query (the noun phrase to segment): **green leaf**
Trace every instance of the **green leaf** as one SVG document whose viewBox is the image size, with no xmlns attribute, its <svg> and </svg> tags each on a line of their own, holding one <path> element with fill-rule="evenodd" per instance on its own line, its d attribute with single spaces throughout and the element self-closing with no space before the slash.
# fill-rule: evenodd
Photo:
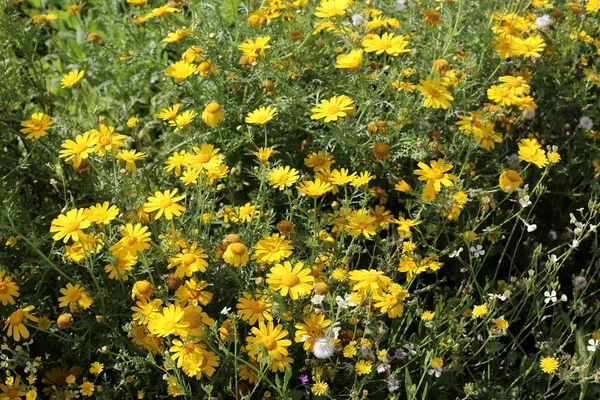
<svg viewBox="0 0 600 400">
<path fill-rule="evenodd" d="M 505 346 L 505 345 L 501 343 L 496 341 L 492 341 L 487 344 L 487 350 L 491 353 L 495 353 L 501 351 Z"/>
<path fill-rule="evenodd" d="M 238 18 L 239 10 L 239 6 L 242 0 L 224 0 L 221 6 L 221 12 L 224 23 L 230 24 Z"/>
</svg>

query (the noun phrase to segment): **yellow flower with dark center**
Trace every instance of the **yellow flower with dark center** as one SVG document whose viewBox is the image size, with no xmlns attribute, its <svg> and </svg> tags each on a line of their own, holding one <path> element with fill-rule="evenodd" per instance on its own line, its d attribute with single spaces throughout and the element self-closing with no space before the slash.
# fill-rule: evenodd
<svg viewBox="0 0 600 400">
<path fill-rule="evenodd" d="M 59 157 L 64 158 L 66 162 L 72 161 L 75 168 L 77 168 L 81 165 L 82 161 L 88 158 L 90 154 L 94 152 L 94 148 L 98 143 L 98 137 L 86 131 L 83 135 L 76 135 L 75 141 L 68 139 L 60 145 L 65 149 L 59 151 Z"/>
<path fill-rule="evenodd" d="M 74 312 L 78 306 L 83 310 L 88 309 L 93 303 L 93 299 L 89 295 L 86 289 L 78 284 L 74 285 L 67 283 L 66 287 L 60 289 L 60 293 L 64 296 L 58 298 L 59 303 L 59 307 L 69 307 L 69 312 Z"/>
<path fill-rule="evenodd" d="M 181 82 L 183 81 L 195 72 L 197 67 L 194 64 L 188 63 L 185 61 L 181 60 L 167 67 L 164 71 L 166 76 L 172 77 L 175 83 Z"/>
<path fill-rule="evenodd" d="M 246 347 L 249 355 L 254 358 L 261 359 L 266 356 L 271 357 L 276 360 L 280 360 L 289 355 L 287 348 L 292 344 L 291 340 L 287 339 L 286 338 L 289 332 L 283 329 L 283 326 L 279 323 L 276 327 L 271 321 L 266 324 L 259 322 L 258 327 L 254 327 L 250 330 L 254 336 L 248 336 L 247 339 L 248 344 Z"/>
<path fill-rule="evenodd" d="M 454 98 L 446 87 L 441 83 L 440 78 L 431 78 L 429 77 L 425 80 L 420 80 L 420 85 L 416 88 L 423 94 L 424 98 L 423 106 L 427 108 L 444 109 L 448 109 L 451 105 L 450 101 L 454 100 Z"/>
<path fill-rule="evenodd" d="M 223 254 L 223 260 L 227 263 L 232 265 L 235 267 L 246 266 L 249 260 L 248 250 L 245 244 L 241 243 L 232 243 L 227 246 L 227 248 Z"/>
<path fill-rule="evenodd" d="M 178 189 L 176 188 L 172 190 L 166 190 L 163 192 L 157 191 L 154 196 L 150 196 L 147 203 L 144 204 L 143 208 L 145 212 L 150 213 L 157 211 L 155 218 L 157 219 L 164 215 L 167 220 L 171 220 L 175 216 L 180 216 L 182 212 L 187 208 L 177 203 L 186 197 L 185 195 L 180 196 L 176 196 Z"/>
<path fill-rule="evenodd" d="M 397 56 L 402 53 L 408 52 L 412 49 L 407 49 L 408 40 L 408 36 L 398 36 L 394 37 L 394 33 L 385 33 L 381 36 L 374 34 L 370 34 L 362 41 L 362 45 L 365 49 L 366 52 L 376 52 L 377 55 L 385 53 L 391 56 Z"/>
<path fill-rule="evenodd" d="M 53 240 L 58 241 L 63 239 L 63 243 L 67 243 L 71 239 L 76 243 L 80 241 L 80 237 L 84 235 L 83 230 L 89 227 L 91 223 L 84 217 L 84 209 L 74 209 L 60 215 L 51 222 L 50 233 L 56 232 L 53 236 Z"/>
<path fill-rule="evenodd" d="M 4 270 L 0 270 L 0 302 L 4 307 L 8 304 L 14 305 L 15 303 L 14 297 L 19 297 L 19 286 L 13 280 L 11 276 Z"/>
<path fill-rule="evenodd" d="M 153 314 L 148 324 L 148 330 L 154 335 L 161 337 L 165 337 L 171 335 L 175 335 L 183 337 L 187 336 L 187 329 L 190 323 L 182 321 L 184 314 L 183 310 L 179 305 L 171 304 L 167 307 L 166 307 L 160 312 Z"/>
<path fill-rule="evenodd" d="M 282 264 L 277 264 L 269 270 L 266 281 L 269 285 L 269 290 L 275 291 L 279 291 L 282 296 L 289 296 L 292 300 L 296 300 L 301 296 L 310 294 L 313 286 L 314 278 L 311 274 L 311 269 L 305 268 L 303 263 L 296 263 L 293 267 L 289 261 L 286 261 Z"/>
<path fill-rule="evenodd" d="M 245 122 L 251 124 L 258 124 L 263 125 L 270 121 L 277 113 L 277 109 L 273 107 L 269 106 L 265 107 L 263 106 L 253 111 L 248 113 L 246 119 L 245 117 Z"/>
<path fill-rule="evenodd" d="M 430 161 L 431 167 L 422 162 L 417 163 L 420 169 L 414 170 L 414 174 L 419 176 L 417 180 L 428 181 L 422 197 L 424 201 L 430 201 L 434 199 L 436 194 L 441 191 L 441 185 L 448 187 L 454 186 L 453 181 L 458 178 L 454 175 L 446 173 L 448 171 L 454 166 L 451 164 L 446 164 L 443 159 L 439 159 Z"/>
<path fill-rule="evenodd" d="M 27 135 L 26 136 L 27 139 L 37 139 L 47 134 L 47 130 L 52 126 L 53 122 L 50 116 L 43 113 L 34 113 L 29 120 L 21 122 L 21 124 L 24 128 L 19 131 Z"/>
<path fill-rule="evenodd" d="M 337 121 L 341 117 L 345 117 L 354 110 L 353 100 L 347 96 L 343 95 L 335 96 L 328 100 L 323 99 L 316 107 L 311 109 L 312 112 L 311 119 L 315 120 L 324 118 L 324 122 Z"/>
<path fill-rule="evenodd" d="M 29 332 L 27 328 L 24 323 L 27 319 L 36 323 L 39 319 L 29 313 L 36 308 L 32 305 L 21 308 L 19 308 L 8 317 L 5 323 L 3 330 L 6 330 L 8 337 L 12 336 L 15 341 L 20 341 L 21 337 L 25 339 L 29 338 Z"/>
<path fill-rule="evenodd" d="M 271 186 L 280 190 L 283 190 L 291 186 L 298 181 L 299 177 L 297 170 L 288 166 L 285 166 L 276 168 L 270 172 L 267 178 L 270 186 Z"/>
<path fill-rule="evenodd" d="M 502 172 L 499 178 L 499 185 L 502 191 L 508 193 L 512 193 L 518 189 L 523 183 L 523 180 L 519 174 L 515 170 L 509 169 Z"/>
<path fill-rule="evenodd" d="M 364 209 L 361 209 L 351 215 L 348 226 L 349 232 L 352 236 L 364 235 L 367 239 L 376 234 L 376 231 L 378 226 L 376 218 L 370 214 L 368 210 Z"/>
<path fill-rule="evenodd" d="M 176 266 L 177 268 L 173 276 L 176 278 L 181 278 L 185 276 L 190 277 L 192 276 L 194 272 L 206 272 L 206 268 L 209 264 L 206 260 L 208 257 L 203 248 L 197 248 L 198 243 L 194 241 L 188 248 L 184 248 L 180 253 L 169 259 L 168 270 Z"/>
<path fill-rule="evenodd" d="M 189 305 L 190 304 L 195 306 L 199 304 L 206 305 L 210 303 L 214 294 L 203 290 L 209 286 L 206 281 L 197 281 L 193 278 L 188 280 L 176 290 L 175 296 L 179 299 L 181 304 Z"/>
<path fill-rule="evenodd" d="M 204 110 L 202 114 L 202 119 L 207 125 L 212 127 L 224 121 L 224 116 L 223 111 L 221 107 L 218 103 L 212 102 L 207 105 Z"/>
<path fill-rule="evenodd" d="M 124 147 L 125 143 L 122 141 L 127 138 L 126 136 L 118 133 L 114 133 L 114 127 L 101 124 L 99 131 L 94 129 L 87 132 L 97 137 L 98 141 L 96 146 L 91 150 L 98 153 L 101 157 L 105 156 L 106 152 L 109 151 L 114 155 L 118 149 Z"/>
<path fill-rule="evenodd" d="M 320 151 L 318 152 L 314 152 L 308 155 L 304 160 L 305 165 L 310 168 L 312 168 L 315 172 L 321 169 L 331 167 L 335 162 L 332 155 L 324 153 Z"/>
<path fill-rule="evenodd" d="M 70 87 L 76 85 L 82 78 L 84 74 L 84 70 L 81 70 L 75 69 L 66 75 L 62 77 L 60 82 L 62 86 L 62 88 Z"/>
<path fill-rule="evenodd" d="M 251 326 L 257 323 L 264 323 L 265 321 L 273 321 L 273 318 L 270 313 L 271 307 L 271 301 L 267 295 L 259 291 L 258 290 L 254 296 L 247 292 L 243 292 L 236 305 L 238 315 L 240 315 L 243 320 L 248 322 Z"/>
</svg>

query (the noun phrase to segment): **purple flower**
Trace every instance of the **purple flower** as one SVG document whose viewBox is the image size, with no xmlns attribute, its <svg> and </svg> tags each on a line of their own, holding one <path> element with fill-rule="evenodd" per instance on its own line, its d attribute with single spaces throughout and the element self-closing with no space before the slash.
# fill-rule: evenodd
<svg viewBox="0 0 600 400">
<path fill-rule="evenodd" d="M 300 381 L 304 384 L 306 384 L 309 380 L 308 376 L 304 374 L 303 374 L 299 376 Z"/>
</svg>

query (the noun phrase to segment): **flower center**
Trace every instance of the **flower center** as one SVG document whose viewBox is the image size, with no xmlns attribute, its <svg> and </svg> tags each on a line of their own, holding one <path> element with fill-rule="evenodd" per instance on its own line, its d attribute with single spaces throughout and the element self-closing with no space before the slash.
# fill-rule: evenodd
<svg viewBox="0 0 600 400">
<path fill-rule="evenodd" d="M 194 313 L 195 314 L 190 314 L 186 317 L 186 321 L 190 323 L 189 324 L 188 328 L 190 329 L 194 329 L 200 326 L 201 320 L 200 314 Z"/>
<path fill-rule="evenodd" d="M 40 131 L 44 130 L 44 124 L 42 122 L 36 121 L 38 122 L 34 122 L 32 128 L 31 126 L 32 131 Z"/>
<path fill-rule="evenodd" d="M 165 209 L 169 207 L 173 204 L 173 202 L 172 200 L 168 198 L 165 198 L 161 200 L 159 204 L 160 208 Z"/>
<path fill-rule="evenodd" d="M 250 303 L 250 307 L 253 312 L 256 313 L 260 313 L 264 312 L 266 308 L 264 303 L 261 301 L 251 301 Z"/>
<path fill-rule="evenodd" d="M 181 348 L 181 352 L 183 353 L 190 354 L 194 352 L 195 348 L 194 344 L 192 343 L 188 343 Z"/>
<path fill-rule="evenodd" d="M 9 318 L 9 323 L 10 321 L 11 325 L 18 325 L 22 323 L 25 319 L 25 316 L 22 310 L 17 310 L 16 312 L 12 314 Z"/>
<path fill-rule="evenodd" d="M 229 246 L 231 249 L 231 253 L 232 251 L 235 255 L 240 256 L 246 253 L 246 248 L 243 244 L 239 243 L 233 243 Z"/>
<path fill-rule="evenodd" d="M 274 253 L 278 252 L 280 249 L 279 245 L 275 244 L 271 244 L 268 246 L 269 252 Z"/>
<path fill-rule="evenodd" d="M 137 242 L 137 237 L 133 236 L 129 236 L 126 241 L 128 245 L 128 246 L 132 246 L 136 244 Z"/>
<path fill-rule="evenodd" d="M 271 351 L 277 348 L 277 342 L 273 337 L 269 336 L 266 336 L 261 339 L 261 344 L 263 344 L 267 350 Z"/>
<path fill-rule="evenodd" d="M 7 286 L 4 282 L 0 282 L 0 294 L 4 294 L 8 292 L 8 284 Z"/>
<path fill-rule="evenodd" d="M 80 229 L 80 222 L 78 221 L 72 221 L 66 226 L 65 227 L 67 232 L 74 232 Z"/>
<path fill-rule="evenodd" d="M 196 158 L 199 163 L 206 163 L 211 160 L 211 156 L 210 154 L 202 153 L 200 154 L 198 154 Z"/>
<path fill-rule="evenodd" d="M 111 138 L 107 136 L 102 136 L 99 141 L 101 145 L 106 146 L 110 145 L 111 141 Z"/>
<path fill-rule="evenodd" d="M 300 283 L 300 280 L 297 275 L 296 275 L 292 273 L 284 273 L 281 278 L 281 283 L 285 286 L 292 287 Z"/>
<path fill-rule="evenodd" d="M 437 169 L 433 169 L 432 172 L 432 177 L 437 180 L 439 179 L 443 179 L 444 175 L 444 171 Z"/>
<path fill-rule="evenodd" d="M 186 254 L 182 257 L 182 260 L 183 264 L 188 265 L 189 265 L 195 262 L 196 260 L 196 256 L 193 254 Z"/>
<path fill-rule="evenodd" d="M 439 98 L 441 94 L 441 92 L 436 88 L 433 87 L 429 89 L 429 93 L 431 97 L 435 98 Z"/>
<path fill-rule="evenodd" d="M 211 103 L 206 107 L 206 111 L 213 114 L 219 112 L 221 109 L 220 105 L 216 103 Z"/>
<path fill-rule="evenodd" d="M 336 105 L 330 105 L 326 110 L 326 114 L 330 115 L 334 115 L 340 112 L 340 108 Z"/>
<path fill-rule="evenodd" d="M 366 281 L 371 282 L 376 282 L 380 279 L 379 278 L 378 274 L 374 273 L 371 273 L 366 279 Z"/>
<path fill-rule="evenodd" d="M 84 143 L 80 143 L 75 145 L 73 148 L 73 152 L 76 154 L 80 154 L 84 152 L 88 149 L 88 145 L 85 141 Z"/>
<path fill-rule="evenodd" d="M 82 297 L 80 292 L 76 291 L 69 295 L 69 300 L 70 302 L 74 302 L 80 300 L 81 298 Z"/>
</svg>

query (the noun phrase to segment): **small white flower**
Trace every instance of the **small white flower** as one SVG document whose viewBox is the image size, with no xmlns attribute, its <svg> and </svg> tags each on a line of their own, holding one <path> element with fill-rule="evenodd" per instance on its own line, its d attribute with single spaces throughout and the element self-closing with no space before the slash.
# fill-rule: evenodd
<svg viewBox="0 0 600 400">
<path fill-rule="evenodd" d="M 459 247 L 461 248 L 455 250 L 449 254 L 449 258 L 453 258 L 458 257 L 463 250 L 463 247 Z"/>
<path fill-rule="evenodd" d="M 592 338 L 593 339 L 589 339 L 587 349 L 588 351 L 593 352 L 597 350 L 599 343 L 599 341 Z"/>
<path fill-rule="evenodd" d="M 399 11 L 404 11 L 407 9 L 406 0 L 397 0 L 396 3 L 396 9 Z"/>
<path fill-rule="evenodd" d="M 485 249 L 484 251 L 482 245 L 479 245 L 479 244 L 475 247 L 476 246 L 472 246 L 468 249 L 472 252 L 473 257 L 478 258 L 481 256 L 483 256 L 485 253 Z"/>
<path fill-rule="evenodd" d="M 342 309 L 347 309 L 350 307 L 355 307 L 356 305 L 354 302 L 350 301 L 351 297 L 349 294 L 346 294 L 344 298 L 340 297 L 342 296 L 337 296 L 335 300 L 336 300 L 337 305 Z"/>
<path fill-rule="evenodd" d="M 560 301 L 565 302 L 568 300 L 567 296 L 564 294 L 562 294 L 560 298 Z"/>
<path fill-rule="evenodd" d="M 224 307 L 221 311 L 220 313 L 224 315 L 226 315 L 231 311 L 231 307 Z"/>
<path fill-rule="evenodd" d="M 551 303 L 556 303 L 558 301 L 557 294 L 555 290 L 550 291 L 552 292 L 546 291 L 545 290 L 544 295 L 546 298 L 544 299 L 544 303 L 547 304 L 551 301 L 553 302 Z"/>
<path fill-rule="evenodd" d="M 311 297 L 311 303 L 315 305 L 320 305 L 324 299 L 325 297 L 325 296 L 317 294 Z"/>
<path fill-rule="evenodd" d="M 519 202 L 522 207 L 522 208 L 526 208 L 528 206 L 532 204 L 530 200 L 530 196 L 525 194 L 519 198 Z"/>
<path fill-rule="evenodd" d="M 548 257 L 548 261 L 552 263 L 556 263 L 558 259 L 556 255 L 554 254 L 552 254 Z"/>
<path fill-rule="evenodd" d="M 548 15 L 543 15 L 535 19 L 535 23 L 538 29 L 542 30 L 545 29 L 551 25 L 552 25 L 552 21 L 550 16 Z"/>
<path fill-rule="evenodd" d="M 529 108 L 525 108 L 527 109 L 524 109 L 522 114 L 523 118 L 527 119 L 528 120 L 534 120 L 536 115 L 536 113 L 535 109 Z"/>
<path fill-rule="evenodd" d="M 428 373 L 430 376 L 435 374 L 435 377 L 438 378 L 441 376 L 442 370 L 441 368 L 432 368 L 428 370 Z"/>
<path fill-rule="evenodd" d="M 589 117 L 585 116 L 582 116 L 579 121 L 579 125 L 584 129 L 588 131 L 592 129 L 593 125 L 593 121 Z"/>
<path fill-rule="evenodd" d="M 579 241 L 577 239 L 573 239 L 572 243 L 568 245 L 572 248 L 577 248 L 579 244 Z"/>
<path fill-rule="evenodd" d="M 499 294 L 501 295 L 489 293 L 488 296 L 490 298 L 496 298 L 502 301 L 505 301 L 507 298 L 505 294 Z"/>
</svg>

